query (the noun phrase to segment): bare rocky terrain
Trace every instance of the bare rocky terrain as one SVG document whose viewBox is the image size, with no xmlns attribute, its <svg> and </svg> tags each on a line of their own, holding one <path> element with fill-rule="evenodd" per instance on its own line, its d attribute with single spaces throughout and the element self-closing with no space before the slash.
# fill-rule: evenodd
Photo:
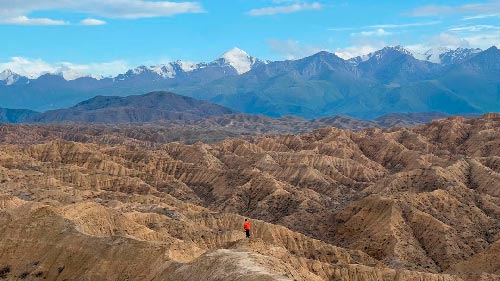
<svg viewBox="0 0 500 281">
<path fill-rule="evenodd" d="M 130 126 L 68 125 L 1 125 L 0 131 L 0 278 L 11 280 L 217 280 L 440 280 L 500 280 L 500 114 L 489 114 L 476 119 L 452 117 L 409 128 L 370 128 L 357 131 L 328 127 L 301 134 L 254 136 L 228 130 L 233 136 L 224 135 L 215 143 L 196 143 L 170 142 L 167 125 L 159 134 L 153 125 Z M 252 239 L 245 240 L 242 225 L 245 216 L 252 221 Z"/>
<path fill-rule="evenodd" d="M 164 120 L 160 122 L 126 123 L 96 123 L 74 122 L 48 123 L 24 123 L 20 124 L 4 123 L 0 120 L 0 141 L 5 144 L 32 144 L 55 139 L 59 139 L 80 142 L 96 142 L 116 145 L 133 143 L 144 147 L 155 146 L 162 143 L 177 142 L 192 144 L 199 141 L 210 144 L 222 141 L 228 138 L 245 138 L 251 136 L 268 135 L 301 134 L 326 127 L 332 127 L 357 131 L 370 128 L 410 127 L 421 125 L 433 120 L 446 117 L 439 113 L 420 113 L 418 114 L 393 114 L 379 117 L 375 120 L 361 120 L 342 115 L 309 120 L 293 116 L 287 116 L 275 118 L 260 115 L 238 114 L 229 114 L 189 120 Z"/>
</svg>

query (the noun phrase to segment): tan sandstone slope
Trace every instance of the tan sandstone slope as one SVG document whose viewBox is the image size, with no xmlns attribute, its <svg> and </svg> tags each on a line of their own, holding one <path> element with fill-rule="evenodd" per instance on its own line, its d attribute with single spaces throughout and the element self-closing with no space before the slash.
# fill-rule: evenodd
<svg viewBox="0 0 500 281">
<path fill-rule="evenodd" d="M 3 144 L 0 150 L 0 277 L 11 279 L 88 280 L 426 280 L 500 280 L 498 241 L 500 230 L 500 115 L 491 114 L 478 119 L 448 118 L 419 127 L 400 129 L 370 129 L 356 132 L 332 128 L 319 129 L 308 134 L 228 139 L 214 145 L 170 143 L 144 146 L 140 143 L 114 144 L 95 139 L 83 139 L 78 142 L 61 141 L 59 135 L 47 130 L 43 142 L 23 145 Z M 246 240 L 241 229 L 243 216 L 252 217 L 253 239 Z M 115 138 L 122 137 L 118 128 Z"/>
</svg>

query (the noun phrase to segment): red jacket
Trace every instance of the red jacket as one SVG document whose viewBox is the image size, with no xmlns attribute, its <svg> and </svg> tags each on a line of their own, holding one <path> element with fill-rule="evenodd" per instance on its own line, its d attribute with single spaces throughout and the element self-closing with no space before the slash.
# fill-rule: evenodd
<svg viewBox="0 0 500 281">
<path fill-rule="evenodd" d="M 251 222 L 248 221 L 244 222 L 244 230 L 250 230 L 250 223 Z"/>
</svg>

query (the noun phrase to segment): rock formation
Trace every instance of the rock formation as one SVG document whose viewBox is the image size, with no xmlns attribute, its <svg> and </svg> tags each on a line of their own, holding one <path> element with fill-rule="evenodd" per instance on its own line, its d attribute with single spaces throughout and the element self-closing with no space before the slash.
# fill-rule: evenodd
<svg viewBox="0 0 500 281">
<path fill-rule="evenodd" d="M 477 119 L 451 117 L 413 128 L 371 129 L 352 131 L 328 127 L 298 135 L 254 136 L 226 139 L 216 144 L 145 141 L 130 137 L 131 131 L 117 127 L 112 139 L 88 132 L 87 137 L 68 141 L 67 132 L 52 130 L 44 131 L 35 126 L 3 126 L 0 135 L 0 277 L 12 280 L 45 278 L 49 280 L 399 280 L 499 280 L 500 196 L 500 114 L 489 114 Z M 242 228 L 243 217 L 249 217 L 252 223 L 252 238 L 246 241 Z"/>
</svg>

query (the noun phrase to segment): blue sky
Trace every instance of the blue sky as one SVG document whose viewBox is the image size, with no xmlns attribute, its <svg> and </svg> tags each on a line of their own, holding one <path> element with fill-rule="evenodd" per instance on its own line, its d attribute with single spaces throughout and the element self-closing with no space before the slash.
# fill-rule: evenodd
<svg viewBox="0 0 500 281">
<path fill-rule="evenodd" d="M 107 75 L 122 72 L 128 68 L 142 64 L 156 64 L 178 59 L 192 61 L 211 61 L 227 50 L 236 46 L 259 58 L 274 60 L 300 58 L 321 50 L 329 50 L 345 58 L 370 52 L 386 45 L 402 45 L 420 52 L 435 46 L 488 48 L 492 45 L 500 46 L 500 0 L 484 1 L 380 1 L 272 0 L 203 0 L 190 2 L 174 1 L 110 0 L 24 0 L 20 1 L 0 0 L 0 33 L 3 42 L 0 54 L 0 69 L 11 68 L 18 72 L 33 73 L 68 68 Z"/>
</svg>

